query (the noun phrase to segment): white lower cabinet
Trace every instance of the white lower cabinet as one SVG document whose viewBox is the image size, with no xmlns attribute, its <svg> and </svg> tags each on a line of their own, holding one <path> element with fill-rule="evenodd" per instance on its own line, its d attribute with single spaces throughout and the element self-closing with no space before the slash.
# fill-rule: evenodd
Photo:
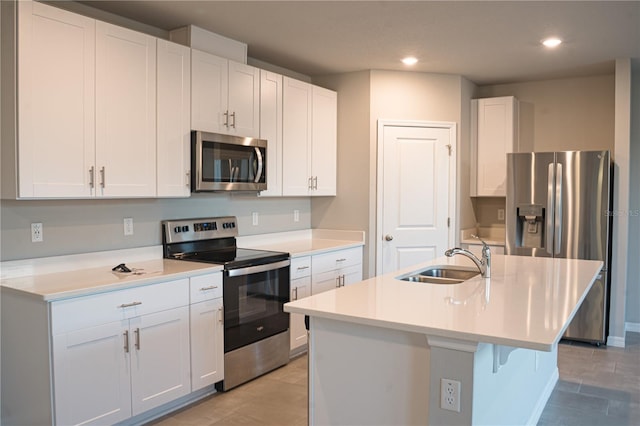
<svg viewBox="0 0 640 426">
<path fill-rule="evenodd" d="M 304 298 L 311 295 L 311 256 L 306 256 L 292 259 L 290 269 L 291 270 L 290 299 L 292 301 Z M 304 315 L 300 314 L 290 314 L 290 352 L 302 352 L 307 343 L 307 331 L 304 322 Z"/>
<path fill-rule="evenodd" d="M 224 327 L 223 321 L 222 272 L 190 278 L 191 303 L 190 309 L 191 331 L 191 392 L 214 384 L 224 379 L 224 341 L 223 337 Z"/>
<path fill-rule="evenodd" d="M 331 289 L 340 287 L 354 283 L 362 280 L 362 246 L 353 248 L 338 250 L 318 255 L 312 256 L 312 275 L 311 294 L 314 295 Z"/>
<path fill-rule="evenodd" d="M 51 306 L 55 421 L 57 425 L 78 424 L 110 424 L 127 419 L 190 393 L 189 297 L 188 278 L 146 286 L 55 302 Z"/>
</svg>

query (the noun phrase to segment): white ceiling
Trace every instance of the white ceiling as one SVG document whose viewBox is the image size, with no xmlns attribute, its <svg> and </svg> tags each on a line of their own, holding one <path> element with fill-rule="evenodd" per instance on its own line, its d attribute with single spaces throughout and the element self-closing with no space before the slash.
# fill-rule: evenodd
<svg viewBox="0 0 640 426">
<path fill-rule="evenodd" d="M 640 1 L 497 1 L 443 1 L 278 1 L 93 1 L 82 3 L 166 30 L 192 24 L 247 44 L 250 57 L 311 76 L 372 69 L 389 70 L 408 70 L 400 61 L 403 56 L 414 55 L 420 62 L 409 70 L 414 71 L 463 75 L 479 85 L 612 73 L 615 58 L 640 58 Z M 561 37 L 565 42 L 553 52 L 541 47 L 540 40 L 551 35 Z"/>
</svg>

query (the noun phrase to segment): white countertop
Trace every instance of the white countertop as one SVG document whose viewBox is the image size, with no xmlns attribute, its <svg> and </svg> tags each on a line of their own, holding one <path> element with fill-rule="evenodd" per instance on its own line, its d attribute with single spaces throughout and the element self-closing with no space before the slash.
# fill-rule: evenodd
<svg viewBox="0 0 640 426">
<path fill-rule="evenodd" d="M 154 259 L 156 260 L 139 261 L 127 263 L 127 267 L 132 268 L 132 273 L 112 272 L 113 265 L 101 267 L 87 268 L 70 271 L 20 277 L 1 280 L 1 284 L 3 288 L 14 291 L 49 302 L 62 299 L 128 288 L 158 282 L 195 276 L 222 270 L 222 266 L 203 263 L 164 259 Z"/>
<path fill-rule="evenodd" d="M 459 284 L 441 285 L 401 281 L 395 277 L 433 265 L 453 265 L 474 266 L 470 260 L 462 256 L 444 257 L 389 274 L 376 277 L 348 286 L 285 304 L 285 311 L 332 319 L 467 341 L 491 343 L 544 351 L 550 351 L 559 340 L 587 293 L 603 265 L 601 261 L 538 258 L 519 256 L 492 255 L 492 277 L 487 280 L 478 276 Z"/>
<path fill-rule="evenodd" d="M 238 237 L 238 245 L 242 247 L 286 252 L 290 254 L 292 258 L 318 254 L 331 251 L 356 247 L 364 246 L 364 231 L 358 231 L 330 230 L 318 229 L 298 231 L 272 234 L 267 234 L 243 237 Z"/>
</svg>

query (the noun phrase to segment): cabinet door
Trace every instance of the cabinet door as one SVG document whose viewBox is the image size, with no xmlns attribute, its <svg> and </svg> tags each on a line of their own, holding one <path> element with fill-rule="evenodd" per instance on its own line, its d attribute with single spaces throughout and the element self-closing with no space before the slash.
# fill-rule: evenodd
<svg viewBox="0 0 640 426">
<path fill-rule="evenodd" d="M 154 37 L 98 21 L 96 25 L 96 163 L 98 174 L 99 196 L 112 197 L 121 197 L 156 196 L 156 41 Z"/>
<path fill-rule="evenodd" d="M 208 53 L 192 49 L 191 56 L 191 129 L 196 130 L 219 133 L 226 133 L 225 123 L 229 123 L 226 115 L 228 100 L 228 60 Z"/>
<path fill-rule="evenodd" d="M 356 283 L 362 281 L 362 265 L 357 265 L 342 269 L 339 273 L 342 275 L 342 285 L 344 286 Z"/>
<path fill-rule="evenodd" d="M 304 322 L 304 315 L 291 313 L 290 316 L 290 350 L 292 351 L 307 344 L 307 331 Z M 301 299 L 311 295 L 311 277 L 307 276 L 307 277 L 296 279 L 291 281 L 291 291 L 290 300 L 292 301 Z"/>
<path fill-rule="evenodd" d="M 340 283 L 339 278 L 339 274 L 336 270 L 329 271 L 312 275 L 312 279 L 311 294 L 313 295 L 337 288 L 338 288 Z"/>
<path fill-rule="evenodd" d="M 284 76 L 283 93 L 283 196 L 305 196 L 310 194 L 311 165 L 310 163 L 311 151 L 312 92 L 310 84 L 289 78 Z"/>
<path fill-rule="evenodd" d="M 18 2 L 19 12 L 18 39 L 18 175 L 18 197 L 23 198 L 79 198 L 92 196 L 90 169 L 94 166 L 95 154 L 94 118 L 95 84 L 95 20 L 36 2 Z"/>
<path fill-rule="evenodd" d="M 259 137 L 260 131 L 259 123 L 260 119 L 260 69 L 244 64 L 232 61 L 228 61 L 228 107 L 229 121 L 226 133 L 233 134 L 244 137 Z"/>
<path fill-rule="evenodd" d="M 176 399 L 189 393 L 191 388 L 190 383 L 189 307 L 185 306 L 130 319 L 130 331 L 132 411 L 133 416 Z"/>
<path fill-rule="evenodd" d="M 259 193 L 260 196 L 282 196 L 282 123 L 283 105 L 282 94 L 283 78 L 281 75 L 264 70 L 260 70 L 261 79 L 260 86 L 260 139 L 266 139 L 268 144 L 267 151 L 267 190 Z"/>
<path fill-rule="evenodd" d="M 477 196 L 506 196 L 506 154 L 514 151 L 517 139 L 515 120 L 517 119 L 516 110 L 516 101 L 514 97 L 500 97 L 496 98 L 479 99 L 477 106 L 477 145 L 476 149 L 477 161 Z"/>
<path fill-rule="evenodd" d="M 326 196 L 336 196 L 337 141 L 337 93 L 333 91 L 319 87 L 313 85 L 312 122 L 312 134 L 311 171 L 313 182 L 313 190 L 311 195 Z"/>
<path fill-rule="evenodd" d="M 131 401 L 129 371 L 129 354 L 126 350 L 125 332 L 128 328 L 128 321 L 124 320 L 53 336 L 53 367 L 56 425 L 83 424 L 113 424 L 131 417 Z"/>
<path fill-rule="evenodd" d="M 221 297 L 193 304 L 190 306 L 191 332 L 191 391 L 195 391 L 223 380 L 224 376 L 223 308 L 223 303 Z"/>
<path fill-rule="evenodd" d="M 190 48 L 159 39 L 157 43 L 157 191 L 158 197 L 188 197 L 190 193 L 190 182 L 189 178 L 190 162 L 190 121 L 191 95 Z"/>
</svg>

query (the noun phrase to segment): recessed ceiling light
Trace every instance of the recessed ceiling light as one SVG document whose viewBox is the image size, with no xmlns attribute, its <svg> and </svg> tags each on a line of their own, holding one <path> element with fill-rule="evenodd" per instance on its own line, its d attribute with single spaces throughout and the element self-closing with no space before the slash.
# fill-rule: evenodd
<svg viewBox="0 0 640 426">
<path fill-rule="evenodd" d="M 416 64 L 418 61 L 418 59 L 414 57 L 405 57 L 407 58 L 403 58 L 402 61 L 404 64 L 409 66 L 412 65 Z"/>
<path fill-rule="evenodd" d="M 562 42 L 563 41 L 558 38 L 554 37 L 550 37 L 552 38 L 548 38 L 542 41 L 542 44 L 546 47 L 550 48 L 554 48 L 560 45 Z"/>
</svg>

